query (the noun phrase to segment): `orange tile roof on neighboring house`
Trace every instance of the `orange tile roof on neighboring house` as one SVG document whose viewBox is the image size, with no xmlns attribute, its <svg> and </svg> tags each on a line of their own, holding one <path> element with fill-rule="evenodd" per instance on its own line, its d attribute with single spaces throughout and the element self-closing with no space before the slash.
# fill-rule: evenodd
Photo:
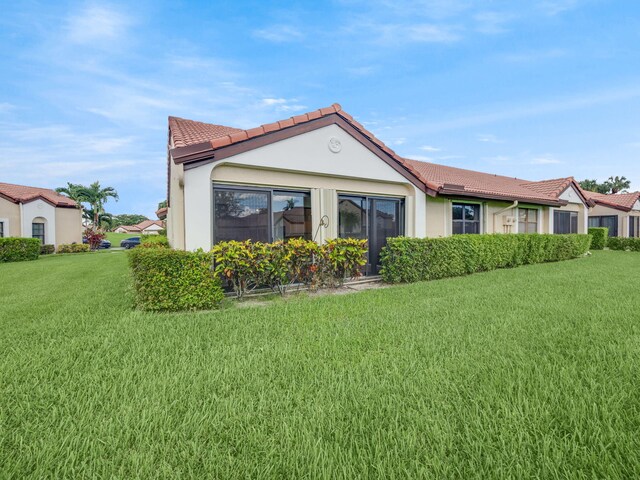
<svg viewBox="0 0 640 480">
<path fill-rule="evenodd" d="M 162 207 L 155 211 L 157 217 L 161 220 L 164 220 L 166 217 L 168 212 L 168 208 L 166 207 Z"/>
<path fill-rule="evenodd" d="M 640 192 L 623 193 L 613 194 L 604 194 L 588 191 L 584 191 L 586 196 L 595 203 L 601 205 L 623 211 L 628 212 L 632 210 L 634 206 L 640 199 Z"/>
<path fill-rule="evenodd" d="M 220 125 L 211 124 L 170 116 L 169 119 L 169 128 L 174 147 L 177 148 L 206 142 L 243 131 L 241 129 Z"/>
<path fill-rule="evenodd" d="M 566 177 L 564 178 L 552 179 L 548 180 L 528 182 L 523 184 L 525 187 L 540 193 L 557 198 L 571 186 L 573 187 L 580 197 L 583 202 L 589 206 L 593 206 L 593 202 L 589 199 L 574 177 Z"/>
<path fill-rule="evenodd" d="M 532 182 L 521 179 L 486 173 L 404 158 L 405 165 L 413 171 L 418 177 L 434 186 L 439 193 L 449 195 L 459 195 L 492 199 L 515 200 L 539 204 L 557 206 L 566 204 L 567 202 L 559 199 L 557 195 L 538 191 L 529 187 Z"/>
<path fill-rule="evenodd" d="M 164 223 L 160 220 L 145 220 L 135 225 L 135 227 L 136 227 L 142 231 L 153 225 L 158 225 L 156 226 L 164 227 Z"/>
<path fill-rule="evenodd" d="M 78 206 L 75 201 L 50 189 L 5 183 L 0 182 L 0 195 L 15 203 L 27 203 L 36 199 L 40 199 L 56 207 L 74 208 Z"/>
</svg>

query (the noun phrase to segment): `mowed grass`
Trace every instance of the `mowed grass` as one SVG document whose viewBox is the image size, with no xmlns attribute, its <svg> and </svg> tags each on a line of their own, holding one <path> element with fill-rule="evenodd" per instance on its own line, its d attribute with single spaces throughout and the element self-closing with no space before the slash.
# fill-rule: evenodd
<svg viewBox="0 0 640 480">
<path fill-rule="evenodd" d="M 106 240 L 108 240 L 112 243 L 112 247 L 119 247 L 122 240 L 129 238 L 136 237 L 140 236 L 139 232 L 138 234 L 107 232 L 106 235 Z"/>
<path fill-rule="evenodd" d="M 280 300 L 268 305 L 194 314 L 148 314 L 131 311 L 125 253 L 52 256 L 33 262 L 0 265 L 0 478 L 640 478 L 640 253 L 596 252 L 593 257 L 344 295 Z"/>
</svg>

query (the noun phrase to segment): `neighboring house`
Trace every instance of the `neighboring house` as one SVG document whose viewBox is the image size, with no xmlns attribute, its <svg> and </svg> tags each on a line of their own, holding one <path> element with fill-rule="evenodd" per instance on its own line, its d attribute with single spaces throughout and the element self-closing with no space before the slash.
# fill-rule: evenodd
<svg viewBox="0 0 640 480">
<path fill-rule="evenodd" d="M 594 227 L 607 227 L 609 230 L 609 236 L 630 237 L 640 237 L 640 192 L 627 193 L 623 194 L 601 194 L 593 192 L 584 192 L 595 205 L 589 214 L 589 226 Z"/>
<path fill-rule="evenodd" d="M 0 237 L 28 237 L 39 238 L 43 244 L 51 244 L 56 245 L 82 242 L 82 212 L 76 202 L 50 189 L 33 187 L 4 183 L 0 183 Z"/>
<path fill-rule="evenodd" d="M 572 178 L 540 182 L 532 182 L 405 159 L 399 156 L 336 104 L 330 107 L 247 130 L 169 117 L 167 226 L 170 243 L 176 248 L 191 250 L 199 248 L 207 250 L 216 242 L 229 239 L 268 241 L 298 236 L 322 242 L 328 238 L 349 237 L 369 239 L 369 270 L 374 271 L 379 253 L 388 236 L 446 236 L 456 233 L 531 232 L 586 233 L 589 202 Z"/>
<path fill-rule="evenodd" d="M 137 224 L 130 226 L 122 225 L 116 228 L 113 232 L 120 233 L 140 234 L 151 235 L 155 235 L 165 228 L 164 223 L 160 220 L 145 220 Z"/>
</svg>

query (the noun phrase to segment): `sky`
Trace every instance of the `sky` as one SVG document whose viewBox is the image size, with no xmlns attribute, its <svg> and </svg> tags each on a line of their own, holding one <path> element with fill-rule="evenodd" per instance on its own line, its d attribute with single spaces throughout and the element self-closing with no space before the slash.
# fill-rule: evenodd
<svg viewBox="0 0 640 480">
<path fill-rule="evenodd" d="M 533 180 L 570 176 L 603 180 L 612 175 L 624 175 L 632 181 L 632 188 L 640 189 L 640 7 L 636 0 L 533 0 L 529 1 L 469 0 L 342 0 L 322 2 L 163 1 L 109 2 L 0 1 L 0 181 L 53 188 L 72 182 L 87 184 L 96 180 L 119 191 L 120 201 L 105 205 L 109 213 L 140 213 L 154 218 L 155 208 L 166 196 L 167 115 L 246 128 L 338 103 L 399 154 L 406 157 Z"/>
</svg>

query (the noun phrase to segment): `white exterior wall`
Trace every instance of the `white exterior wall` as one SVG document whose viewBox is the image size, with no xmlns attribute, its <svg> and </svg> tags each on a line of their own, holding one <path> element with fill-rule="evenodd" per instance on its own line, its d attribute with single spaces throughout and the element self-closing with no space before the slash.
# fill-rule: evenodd
<svg viewBox="0 0 640 480">
<path fill-rule="evenodd" d="M 32 237 L 32 224 L 35 218 L 41 217 L 45 219 L 45 244 L 53 244 L 57 246 L 56 241 L 56 222 L 55 207 L 39 199 L 21 205 L 22 215 L 22 224 L 21 237 Z"/>
<path fill-rule="evenodd" d="M 380 193 L 371 182 L 379 183 L 384 193 L 383 184 L 405 186 L 413 195 L 406 195 L 406 235 L 422 237 L 426 236 L 426 195 L 338 125 L 330 125 L 325 127 L 236 155 L 219 162 L 215 162 L 191 169 L 184 169 L 184 214 L 185 250 L 201 248 L 208 250 L 212 244 L 213 223 L 212 206 L 212 183 L 216 178 L 215 169 L 223 166 L 234 165 L 301 174 L 326 177 L 323 187 L 312 191 L 313 232 L 317 227 L 320 217 L 324 212 L 336 210 L 333 219 L 337 218 L 337 190 L 325 184 L 333 179 L 349 179 L 363 182 L 364 191 L 355 190 L 351 193 Z M 339 153 L 331 152 L 328 141 L 333 138 L 339 139 L 342 147 Z M 337 225 L 330 225 L 329 231 L 325 231 L 323 235 L 327 239 L 337 235 Z M 255 184 L 261 184 L 261 178 L 255 178 Z M 293 187 L 304 185 L 287 185 Z"/>
</svg>

